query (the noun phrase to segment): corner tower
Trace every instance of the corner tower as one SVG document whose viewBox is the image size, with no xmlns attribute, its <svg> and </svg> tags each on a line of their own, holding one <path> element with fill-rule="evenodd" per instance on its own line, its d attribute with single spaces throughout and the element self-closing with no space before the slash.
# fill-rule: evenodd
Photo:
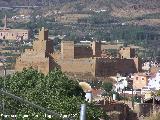
<svg viewBox="0 0 160 120">
<path fill-rule="evenodd" d="M 48 29 L 44 29 L 44 27 L 41 27 L 43 28 L 39 30 L 39 34 L 38 39 L 37 41 L 34 41 L 33 45 L 33 49 L 38 52 L 42 52 L 41 51 L 46 53 L 48 56 L 48 54 L 53 52 L 53 41 L 48 39 L 48 33 L 49 33 Z"/>
</svg>

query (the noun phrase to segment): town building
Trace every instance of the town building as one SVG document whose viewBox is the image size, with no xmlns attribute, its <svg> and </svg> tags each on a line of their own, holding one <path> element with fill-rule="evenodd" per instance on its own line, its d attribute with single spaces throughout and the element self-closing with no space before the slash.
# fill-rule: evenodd
<svg viewBox="0 0 160 120">
<path fill-rule="evenodd" d="M 134 74 L 133 83 L 133 89 L 141 89 L 146 86 L 148 85 L 148 80 L 150 77 L 150 75 L 143 73 L 136 73 L 138 74 Z"/>
<path fill-rule="evenodd" d="M 142 69 L 142 70 L 147 71 L 149 71 L 151 67 L 151 63 L 149 62 L 145 62 L 144 64 L 143 62 Z"/>
<path fill-rule="evenodd" d="M 15 29 L 7 28 L 7 18 L 5 14 L 4 23 L 4 27 L 0 28 L 0 39 L 5 40 L 18 40 L 16 41 L 24 40 L 28 40 L 30 35 L 29 34 L 29 30 L 23 29 Z"/>
<path fill-rule="evenodd" d="M 158 71 L 154 77 L 151 77 L 149 78 L 148 87 L 151 89 L 159 90 L 160 88 L 160 71 Z"/>
<path fill-rule="evenodd" d="M 143 73 L 142 75 L 142 73 L 134 74 L 133 84 L 133 88 L 136 89 L 140 89 L 143 91 L 141 92 L 146 91 L 152 91 L 159 90 L 160 88 L 160 71 L 158 71 L 155 75 L 147 74 Z"/>
<path fill-rule="evenodd" d="M 160 70 L 160 65 L 156 65 L 158 66 L 151 66 L 150 71 L 150 73 L 154 75 L 155 74 L 159 72 Z"/>
<path fill-rule="evenodd" d="M 123 54 L 123 57 L 117 58 L 102 57 L 101 42 L 97 41 L 90 42 L 92 43 L 88 45 L 76 45 L 75 46 L 74 41 L 62 41 L 61 44 L 61 50 L 59 51 L 53 51 L 53 43 L 54 41 L 49 40 L 48 37 L 48 30 L 47 30 L 43 28 L 39 31 L 39 35 L 38 40 L 37 40 L 33 42 L 33 49 L 25 50 L 25 52 L 21 54 L 21 56 L 17 58 L 15 68 L 17 71 L 21 71 L 24 67 L 29 67 L 31 66 L 39 71 L 40 71 L 46 74 L 53 69 L 53 68 L 58 67 L 65 73 L 82 74 L 90 75 L 96 77 L 115 75 L 118 73 L 123 74 L 135 73 L 139 71 L 141 71 L 141 60 L 133 54 L 131 50 L 125 49 L 125 48 L 121 50 L 120 55 L 121 57 Z M 123 51 L 128 54 L 124 56 Z"/>
<path fill-rule="evenodd" d="M 115 87 L 115 91 L 120 92 L 126 89 L 124 88 L 127 88 L 128 84 L 127 78 L 123 79 L 119 80 L 121 81 L 116 81 L 118 82 L 114 85 Z"/>
</svg>

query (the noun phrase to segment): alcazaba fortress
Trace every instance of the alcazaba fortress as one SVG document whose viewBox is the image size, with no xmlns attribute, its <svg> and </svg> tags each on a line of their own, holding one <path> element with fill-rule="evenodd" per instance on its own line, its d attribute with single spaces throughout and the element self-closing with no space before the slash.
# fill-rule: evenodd
<svg viewBox="0 0 160 120">
<path fill-rule="evenodd" d="M 77 74 L 89 74 L 95 77 L 99 77 L 112 75 L 116 75 L 116 73 L 126 74 L 129 73 L 134 73 L 140 71 L 141 71 L 142 66 L 141 65 L 141 61 L 135 54 L 135 50 L 129 47 L 124 47 L 119 50 L 119 54 L 117 58 L 110 58 L 102 54 L 101 46 L 101 42 L 94 41 L 89 45 L 76 45 L 75 46 L 74 41 L 62 41 L 61 44 L 61 50 L 59 51 L 54 51 L 53 46 L 53 40 L 49 40 L 48 37 L 48 30 L 43 28 L 39 31 L 39 35 L 38 40 L 33 41 L 33 48 L 31 49 L 26 49 L 24 53 L 22 53 L 20 57 L 17 58 L 15 68 L 17 71 L 21 71 L 23 68 L 32 67 L 45 74 L 46 74 L 56 67 L 59 67 L 63 72 Z"/>
</svg>

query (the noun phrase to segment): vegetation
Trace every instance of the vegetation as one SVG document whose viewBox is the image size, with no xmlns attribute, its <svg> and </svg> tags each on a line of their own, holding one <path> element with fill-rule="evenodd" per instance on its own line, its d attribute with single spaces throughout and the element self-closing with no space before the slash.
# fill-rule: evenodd
<svg viewBox="0 0 160 120">
<path fill-rule="evenodd" d="M 151 14 L 146 14 L 142 16 L 136 18 L 137 20 L 148 19 L 160 19 L 160 13 L 155 13 Z"/>
<path fill-rule="evenodd" d="M 105 96 L 112 96 L 112 94 L 113 84 L 110 82 L 104 82 L 102 85 L 102 87 L 105 91 L 106 92 L 102 95 Z"/>
<path fill-rule="evenodd" d="M 78 82 L 71 80 L 63 74 L 60 70 L 56 69 L 51 72 L 47 75 L 45 76 L 37 71 L 31 68 L 29 69 L 25 69 L 21 72 L 18 72 L 12 75 L 13 76 L 8 76 L 4 78 L 1 78 L 0 83 L 0 88 L 4 88 L 3 83 L 4 79 L 6 82 L 6 88 L 5 86 L 6 91 L 22 98 L 25 100 L 27 100 L 45 108 L 49 110 L 55 111 L 57 113 L 62 115 L 66 115 L 70 118 L 77 120 L 79 119 L 80 105 L 80 104 L 85 103 L 87 104 L 87 119 L 90 120 L 97 120 L 101 117 L 105 117 L 105 119 L 107 119 L 107 115 L 99 108 L 95 107 L 94 103 L 90 104 L 85 102 L 84 97 L 85 94 L 82 89 L 79 85 Z M 27 104 L 21 103 L 7 96 L 2 96 L 0 101 L 5 100 L 5 113 L 8 114 L 15 114 L 18 116 L 17 120 L 21 120 L 23 115 L 29 115 L 29 118 L 25 118 L 28 120 L 28 119 L 37 120 L 40 118 L 42 120 L 52 119 L 53 120 L 58 120 L 61 118 L 56 118 L 55 116 L 51 118 L 46 118 L 44 113 L 39 110 L 32 107 Z M 38 115 L 38 118 L 35 116 Z"/>
<path fill-rule="evenodd" d="M 137 103 L 141 103 L 141 96 L 135 95 L 133 99 L 133 101 Z"/>
<path fill-rule="evenodd" d="M 110 82 L 104 82 L 102 86 L 104 90 L 108 93 L 112 90 L 113 86 L 114 85 Z"/>
<path fill-rule="evenodd" d="M 160 96 L 160 90 L 158 90 L 156 94 L 158 96 Z"/>
<path fill-rule="evenodd" d="M 160 19 L 160 13 L 154 10 L 159 7 L 159 1 L 152 1 L 152 4 L 148 1 L 141 0 L 137 1 L 129 0 L 89 0 L 84 2 L 83 0 L 76 1 L 74 0 L 65 0 L 61 1 L 57 0 L 48 0 L 42 3 L 35 0 L 30 0 L 30 5 L 43 5 L 43 10 L 40 8 L 31 8 L 31 18 L 30 22 L 26 23 L 17 23 L 19 22 L 10 23 L 8 26 L 12 28 L 23 28 L 30 29 L 32 34 L 32 38 L 34 38 L 34 35 L 37 34 L 38 28 L 45 27 L 49 29 L 49 35 L 66 35 L 66 39 L 71 40 L 78 42 L 81 40 L 94 40 L 92 39 L 107 41 L 112 42 L 116 40 L 121 41 L 128 44 L 133 44 L 141 46 L 145 48 L 145 53 L 146 54 L 141 54 L 141 57 L 148 57 L 158 56 L 160 53 L 160 49 L 154 49 L 154 47 L 159 48 L 159 41 L 160 36 L 159 31 L 159 25 L 150 25 L 146 24 L 142 25 L 135 23 L 137 22 L 143 23 L 143 20 L 150 19 Z M 90 14 L 88 18 L 79 19 L 77 23 L 61 23 L 55 20 L 55 13 L 56 9 L 61 12 L 78 13 Z M 10 10 L 3 10 L 0 16 L 1 20 L 6 13 L 10 17 L 16 14 L 19 14 L 19 10 L 12 11 Z M 10 0 L 5 4 L 12 5 L 25 5 L 29 3 L 27 3 L 16 0 Z M 120 10 L 124 10 L 127 15 L 119 16 L 120 12 L 116 13 L 119 15 L 113 15 L 113 13 Z M 137 14 L 135 17 L 130 15 L 130 11 L 134 12 Z M 139 12 L 134 11 L 140 10 L 142 14 L 139 15 Z M 44 16 L 49 13 L 53 13 L 46 16 L 48 17 Z M 3 6 L 4 2 L 3 1 L 1 5 Z M 50 3 L 51 6 L 48 6 L 48 3 Z M 148 13 L 151 9 L 152 11 Z M 127 18 L 126 16 L 131 16 Z M 40 16 L 37 18 L 36 16 Z"/>
</svg>

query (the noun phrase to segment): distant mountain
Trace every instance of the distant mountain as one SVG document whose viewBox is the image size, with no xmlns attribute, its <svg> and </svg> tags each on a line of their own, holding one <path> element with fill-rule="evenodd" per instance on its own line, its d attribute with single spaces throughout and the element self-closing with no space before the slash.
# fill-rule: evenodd
<svg viewBox="0 0 160 120">
<path fill-rule="evenodd" d="M 135 16 L 140 16 L 144 14 L 156 13 L 160 11 L 160 0 L 0 0 L 0 6 L 6 6 L 25 5 L 41 5 L 39 6 L 45 5 L 43 6 L 53 5 L 54 7 L 55 8 L 63 12 L 71 12 L 82 11 L 95 10 L 93 11 L 104 10 L 108 11 L 114 16 L 124 17 Z"/>
</svg>

